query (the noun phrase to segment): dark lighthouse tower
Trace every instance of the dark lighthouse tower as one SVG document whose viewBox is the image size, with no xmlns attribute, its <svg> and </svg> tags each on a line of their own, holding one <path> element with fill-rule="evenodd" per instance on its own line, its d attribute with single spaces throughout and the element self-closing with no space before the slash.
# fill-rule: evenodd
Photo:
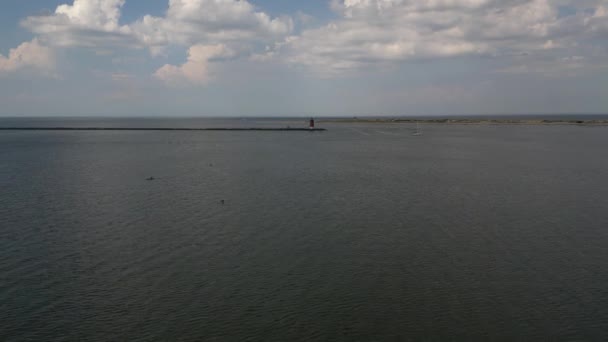
<svg viewBox="0 0 608 342">
<path fill-rule="evenodd" d="M 311 118 L 309 122 L 309 127 L 312 131 L 315 127 L 315 122 L 314 118 Z"/>
</svg>

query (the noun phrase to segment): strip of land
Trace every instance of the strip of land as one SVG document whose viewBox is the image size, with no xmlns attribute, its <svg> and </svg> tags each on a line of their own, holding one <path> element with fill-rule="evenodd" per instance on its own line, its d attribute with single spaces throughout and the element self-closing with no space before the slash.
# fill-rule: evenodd
<svg viewBox="0 0 608 342">
<path fill-rule="evenodd" d="M 129 127 L 0 127 L 0 130 L 9 131 L 287 131 L 314 132 L 327 131 L 323 128 L 258 128 L 257 127 L 251 128 L 155 128 L 135 127 L 137 128 Z"/>
<path fill-rule="evenodd" d="M 406 118 L 345 118 L 343 119 L 329 119 L 319 120 L 319 122 L 328 123 L 412 123 L 435 124 L 457 124 L 504 125 L 598 125 L 603 126 L 608 125 L 608 120 L 580 120 L 572 119 L 568 120 L 564 119 L 500 119 L 470 118 L 466 119 L 454 118 L 422 119 Z"/>
</svg>

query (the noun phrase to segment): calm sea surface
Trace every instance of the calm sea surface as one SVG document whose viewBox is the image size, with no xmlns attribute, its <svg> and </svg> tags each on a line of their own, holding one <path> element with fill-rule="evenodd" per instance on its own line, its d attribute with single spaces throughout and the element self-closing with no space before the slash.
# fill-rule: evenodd
<svg viewBox="0 0 608 342">
<path fill-rule="evenodd" d="M 81 341 L 318 340 L 369 341 L 402 340 L 606 340 L 608 336 L 608 127 L 542 126 L 421 125 L 424 136 L 412 136 L 412 126 L 405 124 L 325 124 L 322 132 L 0 131 L 0 341 L 54 340 Z M 306 126 L 305 120 L 215 120 L 1 119 L 0 126 L 110 126 L 133 127 Z"/>
</svg>

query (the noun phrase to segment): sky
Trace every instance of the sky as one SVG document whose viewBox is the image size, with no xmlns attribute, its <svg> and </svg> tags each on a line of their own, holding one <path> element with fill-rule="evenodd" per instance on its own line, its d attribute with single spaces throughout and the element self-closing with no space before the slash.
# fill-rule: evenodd
<svg viewBox="0 0 608 342">
<path fill-rule="evenodd" d="M 3 0 L 0 6 L 0 116 L 330 116 L 568 114 L 608 113 L 608 0 L 132 0 Z"/>
</svg>

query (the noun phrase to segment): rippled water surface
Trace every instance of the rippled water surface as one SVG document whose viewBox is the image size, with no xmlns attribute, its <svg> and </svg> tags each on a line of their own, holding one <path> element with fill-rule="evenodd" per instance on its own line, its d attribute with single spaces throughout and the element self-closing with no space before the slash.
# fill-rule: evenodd
<svg viewBox="0 0 608 342">
<path fill-rule="evenodd" d="M 424 136 L 412 136 L 413 127 L 405 124 L 325 124 L 326 132 L 250 132 L 0 131 L 0 341 L 46 340 L 140 341 L 155 340 L 282 340 L 516 340 L 520 339 L 605 340 L 608 333 L 608 127 L 540 126 L 421 125 Z M 225 125 L 220 121 L 117 120 L 20 121 L 3 119 L 0 125 L 101 126 L 177 127 Z M 230 123 L 232 125 L 305 126 L 303 120 Z"/>
</svg>

